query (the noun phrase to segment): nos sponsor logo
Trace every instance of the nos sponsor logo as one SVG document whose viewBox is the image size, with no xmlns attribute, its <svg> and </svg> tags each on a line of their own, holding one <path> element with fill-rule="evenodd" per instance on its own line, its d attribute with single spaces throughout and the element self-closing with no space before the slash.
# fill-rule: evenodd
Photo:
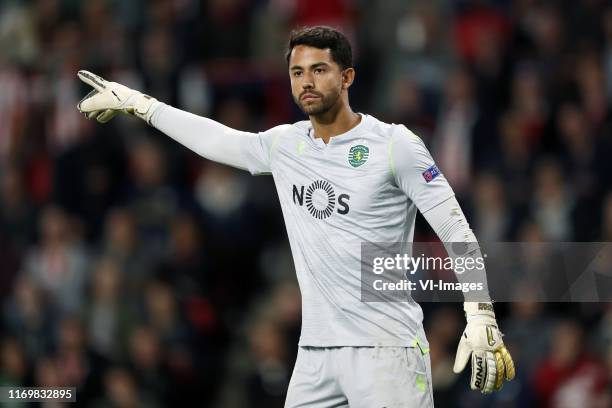
<svg viewBox="0 0 612 408">
<path fill-rule="evenodd" d="M 349 210 L 348 202 L 350 198 L 349 194 L 342 194 L 336 195 L 333 187 L 329 182 L 322 180 L 316 180 L 308 186 L 299 186 L 293 185 L 293 200 L 294 204 L 301 206 L 305 205 L 311 215 L 318 219 L 325 219 L 329 217 L 335 212 L 342 215 L 348 214 Z"/>
</svg>

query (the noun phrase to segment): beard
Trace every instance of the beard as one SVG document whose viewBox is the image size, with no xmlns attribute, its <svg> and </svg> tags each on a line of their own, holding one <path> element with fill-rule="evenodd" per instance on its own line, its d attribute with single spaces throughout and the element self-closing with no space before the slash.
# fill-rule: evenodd
<svg viewBox="0 0 612 408">
<path fill-rule="evenodd" d="M 308 92 L 320 97 L 313 102 L 306 102 L 300 99 L 303 93 L 298 96 L 293 95 L 294 101 L 302 111 L 305 115 L 314 116 L 326 113 L 334 106 L 340 97 L 340 93 L 330 93 L 326 95 L 316 92 Z"/>
</svg>

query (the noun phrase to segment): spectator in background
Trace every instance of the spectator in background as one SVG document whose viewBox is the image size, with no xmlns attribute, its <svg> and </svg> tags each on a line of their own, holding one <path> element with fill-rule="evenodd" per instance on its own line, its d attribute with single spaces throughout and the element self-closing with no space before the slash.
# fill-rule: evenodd
<svg viewBox="0 0 612 408">
<path fill-rule="evenodd" d="M 285 399 L 285 394 L 291 374 L 291 369 L 286 362 L 287 352 L 286 342 L 278 324 L 272 320 L 263 319 L 256 321 L 249 333 L 249 341 L 254 363 L 253 371 L 247 380 L 248 388 L 247 392 L 248 400 L 253 402 L 252 408 L 282 406 Z"/>
<path fill-rule="evenodd" d="M 162 344 L 166 353 L 175 353 L 181 358 L 177 358 L 177 364 L 182 364 L 183 360 L 181 353 L 186 352 L 189 356 L 191 344 L 193 341 L 193 332 L 192 328 L 183 316 L 182 310 L 174 292 L 169 284 L 156 280 L 152 280 L 147 283 L 144 295 L 144 320 L 155 332 Z M 188 366 L 194 363 L 192 361 L 187 361 Z M 176 367 L 182 370 L 184 367 Z"/>
<path fill-rule="evenodd" d="M 122 272 L 122 279 L 127 293 L 134 294 L 138 293 L 143 289 L 145 280 L 151 275 L 152 264 L 156 261 L 156 256 L 145 251 L 143 245 L 139 239 L 135 218 L 131 212 L 125 208 L 117 208 L 109 212 L 105 220 L 104 236 L 100 251 L 100 256 L 104 258 L 109 258 L 116 262 Z"/>
<path fill-rule="evenodd" d="M 45 387 L 63 387 L 69 385 L 62 383 L 62 376 L 60 372 L 60 367 L 57 366 L 57 362 L 52 358 L 48 357 L 38 358 L 35 370 L 35 380 L 36 386 Z"/>
<path fill-rule="evenodd" d="M 524 144 L 529 152 L 534 152 L 540 147 L 545 125 L 549 117 L 551 107 L 545 102 L 542 86 L 542 81 L 539 73 L 534 65 L 528 62 L 524 62 L 515 69 L 512 83 L 509 108 L 508 111 L 513 119 L 512 125 L 516 130 L 519 143 Z"/>
<path fill-rule="evenodd" d="M 602 150 L 594 131 L 595 123 L 589 120 L 581 106 L 573 103 L 566 103 L 561 106 L 557 115 L 557 132 L 559 136 L 564 167 L 564 173 L 568 175 L 568 182 L 575 193 L 575 206 L 572 214 L 574 234 L 575 239 L 582 240 L 595 240 L 600 219 L 587 214 L 596 214 L 600 212 L 601 204 L 601 197 L 600 188 L 604 175 L 600 175 L 601 161 L 606 161 L 598 150 Z"/>
<path fill-rule="evenodd" d="M 530 199 L 529 195 L 525 192 L 530 191 L 532 174 L 536 153 L 533 146 L 525 138 L 525 134 L 521 132 L 521 127 L 515 125 L 519 122 L 514 112 L 508 111 L 502 115 L 499 121 L 500 146 L 500 155 L 498 164 L 495 167 L 500 177 L 504 182 L 506 194 L 509 205 L 513 210 L 524 211 Z"/>
<path fill-rule="evenodd" d="M 461 327 L 461 321 L 459 315 L 455 309 L 441 305 L 433 314 L 427 323 L 426 329 L 428 334 L 431 362 L 433 389 L 434 387 L 434 399 L 437 405 L 442 406 L 448 406 L 453 404 L 454 395 L 465 382 L 452 373 L 452 369 L 455 355 L 454 345 L 457 335 L 460 335 Z"/>
<path fill-rule="evenodd" d="M 17 338 L 5 337 L 0 344 L 0 386 L 20 387 L 29 386 L 31 381 L 31 374 L 25 351 L 23 347 Z"/>
<path fill-rule="evenodd" d="M 513 295 L 514 302 L 510 304 L 510 313 L 505 322 L 505 335 L 504 340 L 517 355 L 517 366 L 519 371 L 524 374 L 518 378 L 524 378 L 527 384 L 533 379 L 529 377 L 539 365 L 542 358 L 550 347 L 553 325 L 552 319 L 544 313 L 544 303 L 541 298 L 528 283 L 519 284 L 514 288 Z"/>
<path fill-rule="evenodd" d="M 581 104 L 583 107 L 589 129 L 598 133 L 601 131 L 607 118 L 607 106 L 605 86 L 605 76 L 600 55 L 593 50 L 589 50 L 578 55 L 576 65 L 575 78 L 578 88 L 578 92 Z"/>
<path fill-rule="evenodd" d="M 0 310 L 3 303 L 10 298 L 12 290 L 14 286 L 14 282 L 20 269 L 21 255 L 19 252 L 13 250 L 8 242 L 6 237 L 0 232 L 0 258 L 2 261 L 0 264 Z"/>
<path fill-rule="evenodd" d="M 222 302 L 226 305 L 233 305 L 244 306 L 246 301 L 250 299 L 262 283 L 258 273 L 246 273 L 250 259 L 257 259 L 262 227 L 254 212 L 254 207 L 248 200 L 248 187 L 243 175 L 239 174 L 237 170 L 211 162 L 202 168 L 195 185 L 195 195 L 202 216 L 203 226 L 207 235 L 215 238 L 207 242 L 212 264 L 212 270 L 217 288 L 222 294 Z M 242 254 L 237 258 L 236 253 Z M 229 269 L 223 265 L 230 265 Z M 220 269 L 225 271 L 221 274 Z"/>
<path fill-rule="evenodd" d="M 89 290 L 90 294 L 83 314 L 83 321 L 87 326 L 88 336 L 90 347 L 106 359 L 112 361 L 117 361 L 121 356 L 121 345 L 125 340 L 125 334 L 131 326 L 135 317 L 134 312 L 126 300 L 131 297 L 124 284 L 123 273 L 118 263 L 109 258 L 102 258 L 96 261 Z"/>
<path fill-rule="evenodd" d="M 59 321 L 55 351 L 52 357 L 59 368 L 61 383 L 78 388 L 77 400 L 84 405 L 90 403 L 101 391 L 101 377 L 109 362 L 102 356 L 89 347 L 87 334 L 82 322 L 77 317 L 66 317 Z"/>
<path fill-rule="evenodd" d="M 388 122 L 393 123 L 399 123 L 403 124 L 427 142 L 431 139 L 435 124 L 434 118 L 428 110 L 425 98 L 424 91 L 420 89 L 419 83 L 411 77 L 406 75 L 395 79 L 391 87 L 391 100 L 389 109 L 383 115 Z"/>
<path fill-rule="evenodd" d="M 362 23 L 358 27 L 361 32 L 360 48 L 364 48 L 358 55 L 359 76 L 366 75 L 377 79 L 369 84 L 359 83 L 353 93 L 365 88 L 363 104 L 376 106 L 376 110 L 382 116 L 391 111 L 403 108 L 395 105 L 399 96 L 397 85 L 402 86 L 407 75 L 413 80 L 425 99 L 430 116 L 434 116 L 447 76 L 457 62 L 453 57 L 454 50 L 451 49 L 449 24 L 446 20 L 452 5 L 444 1 L 428 1 L 420 0 L 408 2 L 400 0 L 389 0 L 368 5 L 368 12 L 360 16 Z M 433 129 L 423 135 L 427 139 Z M 401 122 L 410 128 L 410 122 Z M 359 106 L 359 93 L 356 100 Z"/>
<path fill-rule="evenodd" d="M 61 312 L 68 313 L 77 313 L 82 305 L 88 265 L 88 256 L 66 214 L 59 207 L 47 206 L 41 215 L 39 228 L 40 234 L 40 244 L 32 250 L 25 259 L 24 266 L 24 272 L 56 302 Z"/>
<path fill-rule="evenodd" d="M 596 192 L 596 189 L 599 184 L 598 177 L 593 177 L 596 145 L 596 141 L 592 129 L 593 122 L 589 121 L 581 107 L 575 104 L 568 103 L 561 106 L 557 115 L 557 122 L 558 132 L 562 146 L 564 163 L 564 173 L 570 176 L 569 182 L 573 188 L 576 195 L 577 200 L 593 196 Z"/>
<path fill-rule="evenodd" d="M 141 388 L 153 397 L 155 401 L 159 401 L 165 404 L 169 403 L 169 394 L 174 393 L 170 386 L 170 374 L 164 363 L 164 352 L 158 336 L 154 330 L 146 326 L 139 326 L 132 331 L 129 340 L 129 358 L 131 371 L 135 373 L 136 379 Z"/>
<path fill-rule="evenodd" d="M 245 0 L 234 0 L 230 1 L 217 0 L 203 3 L 202 12 L 200 23 L 198 27 L 201 45 L 202 57 L 207 60 L 211 59 L 224 60 L 228 60 L 244 58 L 248 56 L 249 35 L 251 22 L 249 17 L 252 3 Z M 221 37 L 224 41 L 218 41 Z"/>
<path fill-rule="evenodd" d="M 129 33 L 126 26 L 126 18 L 118 18 L 114 14 L 118 4 L 103 0 L 94 0 L 83 3 L 80 12 L 80 18 L 82 22 L 82 30 L 81 34 L 82 54 L 89 63 L 96 66 L 116 68 L 134 64 L 135 51 L 133 47 L 133 42 L 124 40 Z"/>
<path fill-rule="evenodd" d="M 158 268 L 161 274 L 167 281 L 172 282 L 172 286 L 178 291 L 179 298 L 184 300 L 190 297 L 203 296 L 211 293 L 214 280 L 207 262 L 205 249 L 203 242 L 201 227 L 192 216 L 185 214 L 180 214 L 171 221 L 170 231 L 169 248 L 165 257 Z"/>
<path fill-rule="evenodd" d="M 53 80 L 46 85 L 48 89 L 47 102 L 50 106 L 45 115 L 41 116 L 44 123 L 45 138 L 46 146 L 52 156 L 56 156 L 78 145 L 91 136 L 90 127 L 84 124 L 78 111 L 75 115 L 73 107 L 79 100 L 79 86 L 70 79 L 75 67 L 82 63 L 81 48 L 81 33 L 76 23 L 58 24 L 55 34 L 51 36 L 53 43 L 46 54 L 50 60 L 48 68 L 51 72 L 46 73 Z"/>
<path fill-rule="evenodd" d="M 131 175 L 131 184 L 126 197 L 126 205 L 135 217 L 138 233 L 142 239 L 143 250 L 149 253 L 162 253 L 163 249 L 167 244 L 169 233 L 169 222 L 180 209 L 180 199 L 174 187 L 167 182 L 166 163 L 163 153 L 159 146 L 152 141 L 140 140 L 130 149 Z"/>
<path fill-rule="evenodd" d="M 25 251 L 34 238 L 36 233 L 36 209 L 28 194 L 21 169 L 15 163 L 5 162 L 0 171 L 0 229 L 1 233 L 8 242 L 9 248 L 21 252 Z"/>
<path fill-rule="evenodd" d="M 474 97 L 473 78 L 465 69 L 458 69 L 451 74 L 447 82 L 444 99 L 438 117 L 432 146 L 433 150 L 432 154 L 437 160 L 439 168 L 446 176 L 458 197 L 464 197 L 467 193 L 471 183 L 473 155 L 472 146 L 476 145 L 475 138 L 475 126 L 479 118 L 480 113 Z"/>
<path fill-rule="evenodd" d="M 552 336 L 551 351 L 535 372 L 535 390 L 539 406 L 560 408 L 567 407 L 598 407 L 605 396 L 606 386 L 606 374 L 601 360 L 595 359 L 583 348 L 584 333 L 581 327 L 574 321 L 562 321 L 555 326 Z"/>
<path fill-rule="evenodd" d="M 276 319 L 286 341 L 285 346 L 287 350 L 288 362 L 288 366 L 292 367 L 296 357 L 297 350 L 294 352 L 295 347 L 293 347 L 299 340 L 301 329 L 301 295 L 298 286 L 293 282 L 284 282 L 277 285 L 274 289 L 272 296 L 272 307 L 275 311 Z"/>
<path fill-rule="evenodd" d="M 550 100 L 558 100 L 567 90 L 567 81 L 572 76 L 571 67 L 567 60 L 567 56 L 563 54 L 563 50 L 566 38 L 565 27 L 560 10 L 550 3 L 540 3 L 525 9 L 523 24 L 524 32 L 528 46 L 525 52 L 536 57 L 534 61 L 544 81 L 544 92 Z"/>
<path fill-rule="evenodd" d="M 24 145 L 24 137 L 27 127 L 27 112 L 29 100 L 28 97 L 28 82 L 26 76 L 15 66 L 11 64 L 7 64 L 3 61 L 4 51 L 0 56 L 0 97 L 0 122 L 2 125 L 0 128 L 0 158 L 4 161 L 15 156 Z M 10 21 L 10 13 L 6 13 L 0 21 L 3 27 L 7 27 L 6 21 Z M 0 46 L 4 50 L 14 50 L 16 47 L 5 45 Z M 0 33 L 0 43 L 4 43 L 2 33 Z"/>
<path fill-rule="evenodd" d="M 481 109 L 485 110 L 487 115 L 495 114 L 501 101 L 505 99 L 506 88 L 500 85 L 507 82 L 509 64 L 505 62 L 505 57 L 504 53 L 511 29 L 508 19 L 500 10 L 484 1 L 467 1 L 455 17 L 453 30 L 454 48 L 458 51 L 460 60 L 470 67 L 473 74 L 475 86 L 475 93 Z"/>
<path fill-rule="evenodd" d="M 512 226 L 512 212 L 508 205 L 508 201 L 505 195 L 502 183 L 498 177 L 491 173 L 481 173 L 476 182 L 476 186 L 474 189 L 474 204 L 472 220 L 473 229 L 479 238 L 483 243 L 490 242 L 495 242 L 507 240 Z"/>
<path fill-rule="evenodd" d="M 567 185 L 562 168 L 557 161 L 549 158 L 550 159 L 540 161 L 534 171 L 535 175 L 534 193 L 530 203 L 532 212 L 535 221 L 541 229 L 546 240 L 558 241 L 571 240 L 573 233 L 571 221 L 571 214 L 575 201 L 571 186 Z"/>
<path fill-rule="evenodd" d="M 211 163 L 202 170 L 196 182 L 197 196 L 198 203 L 205 216 L 205 222 L 218 225 L 210 227 L 216 236 L 223 236 L 223 230 L 235 229 L 243 225 L 241 220 L 244 216 L 242 213 L 250 210 L 246 208 L 247 188 L 242 177 L 233 169 L 228 169 L 222 166 Z M 244 233 L 248 234 L 250 232 L 246 227 Z"/>
<path fill-rule="evenodd" d="M 30 358 L 40 358 L 48 354 L 51 350 L 51 338 L 50 334 L 54 333 L 57 316 L 52 304 L 47 301 L 47 297 L 40 288 L 29 276 L 22 274 L 17 279 L 13 288 L 13 294 L 4 305 L 3 314 L 4 329 L 20 340 Z"/>
<path fill-rule="evenodd" d="M 95 408 L 156 408 L 160 406 L 153 398 L 139 388 L 132 374 L 126 369 L 119 367 L 114 367 L 105 373 L 103 380 L 105 389 L 104 398 L 98 398 L 92 406 Z"/>
<path fill-rule="evenodd" d="M 171 27 L 162 26 L 153 26 L 143 34 L 141 47 L 142 73 L 145 79 L 145 84 L 152 94 L 159 95 L 175 104 L 178 99 L 177 91 L 178 73 L 176 66 L 178 60 L 177 49 L 173 43 Z"/>
</svg>

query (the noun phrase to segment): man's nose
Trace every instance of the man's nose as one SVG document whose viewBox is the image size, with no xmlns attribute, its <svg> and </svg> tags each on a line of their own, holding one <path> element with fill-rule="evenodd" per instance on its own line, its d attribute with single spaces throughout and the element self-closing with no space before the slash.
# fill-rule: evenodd
<svg viewBox="0 0 612 408">
<path fill-rule="evenodd" d="M 314 81 L 312 80 L 312 76 L 309 74 L 304 74 L 302 85 L 303 89 L 310 89 L 314 88 Z"/>
</svg>

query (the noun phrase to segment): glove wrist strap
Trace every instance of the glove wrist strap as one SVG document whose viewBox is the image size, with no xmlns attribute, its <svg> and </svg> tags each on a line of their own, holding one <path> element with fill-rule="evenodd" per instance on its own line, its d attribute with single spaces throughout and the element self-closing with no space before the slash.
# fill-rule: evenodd
<svg viewBox="0 0 612 408">
<path fill-rule="evenodd" d="M 144 94 L 140 94 L 134 101 L 133 110 L 134 115 L 142 119 L 150 125 L 150 120 L 154 110 L 152 107 L 157 100 L 148 95 Z"/>
<path fill-rule="evenodd" d="M 495 319 L 495 315 L 494 310 L 492 303 L 488 302 L 464 302 L 464 309 L 466 316 L 467 320 L 469 321 L 475 318 L 486 317 L 490 317 Z"/>
</svg>

